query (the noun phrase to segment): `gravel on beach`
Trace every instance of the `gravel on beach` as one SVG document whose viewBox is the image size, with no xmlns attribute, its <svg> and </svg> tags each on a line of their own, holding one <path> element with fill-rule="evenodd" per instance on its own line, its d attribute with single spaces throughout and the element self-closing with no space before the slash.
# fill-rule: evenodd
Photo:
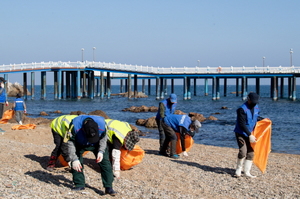
<svg viewBox="0 0 300 199">
<path fill-rule="evenodd" d="M 263 175 L 254 164 L 250 173 L 258 177 L 252 179 L 244 177 L 236 178 L 234 174 L 236 165 L 237 149 L 196 144 L 193 145 L 188 157 L 180 157 L 180 159 L 173 159 L 158 155 L 158 140 L 145 138 L 142 137 L 138 145 L 145 150 L 146 154 L 142 162 L 129 170 L 121 171 L 121 178 L 114 181 L 113 188 L 119 193 L 114 197 L 102 194 L 104 190 L 101 180 L 98 166 L 91 152 L 87 154 L 84 159 L 86 182 L 86 190 L 75 192 L 71 190 L 73 186 L 71 173 L 66 169 L 62 167 L 50 172 L 45 169 L 54 146 L 51 131 L 49 125 L 38 125 L 34 130 L 10 130 L 14 124 L 8 123 L 0 126 L 6 132 L 0 132 L 1 159 L 0 174 L 0 198 L 117 198 L 154 198 L 196 198 L 300 198 L 300 155 L 272 153 L 269 156 L 267 171 Z"/>
</svg>

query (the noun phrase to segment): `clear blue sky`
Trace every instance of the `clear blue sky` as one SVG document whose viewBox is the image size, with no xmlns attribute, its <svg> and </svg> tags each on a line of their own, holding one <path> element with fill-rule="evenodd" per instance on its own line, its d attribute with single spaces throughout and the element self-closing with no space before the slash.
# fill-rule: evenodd
<svg viewBox="0 0 300 199">
<path fill-rule="evenodd" d="M 293 48 L 293 64 L 299 67 L 300 63 L 300 0 L 253 0 L 249 1 L 237 0 L 179 0 L 89 0 L 54 0 L 50 1 L 36 0 L 13 0 L 0 2 L 0 20 L 1 24 L 0 37 L 0 65 L 4 64 L 58 61 L 82 61 L 82 48 L 84 48 L 84 60 L 93 61 L 93 47 L 97 47 L 94 53 L 96 61 L 144 65 L 159 67 L 195 67 L 200 59 L 200 66 L 247 66 L 262 66 L 262 57 L 265 57 L 265 65 L 276 66 L 290 66 L 290 49 Z"/>
</svg>

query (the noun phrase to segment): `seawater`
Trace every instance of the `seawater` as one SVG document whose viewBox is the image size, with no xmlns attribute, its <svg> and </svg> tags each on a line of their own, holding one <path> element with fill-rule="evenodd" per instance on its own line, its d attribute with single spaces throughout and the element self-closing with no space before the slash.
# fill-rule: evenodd
<svg viewBox="0 0 300 199">
<path fill-rule="evenodd" d="M 235 93 L 235 85 L 228 85 L 227 90 L 227 96 L 225 97 L 222 89 L 220 91 L 220 100 L 212 101 L 211 88 L 209 86 L 209 96 L 204 96 L 204 85 L 197 86 L 197 95 L 192 94 L 192 100 L 183 100 L 183 85 L 176 85 L 174 91 L 178 96 L 178 104 L 176 108 L 186 113 L 195 112 L 205 115 L 204 117 L 214 116 L 219 119 L 216 121 L 204 121 L 199 134 L 196 134 L 194 138 L 196 143 L 215 146 L 237 148 L 235 137 L 233 131 L 235 125 L 236 115 L 236 109 L 244 102 L 240 95 L 238 98 Z M 86 113 L 96 110 L 102 110 L 111 118 L 127 122 L 134 125 L 137 119 L 146 119 L 155 116 L 156 113 L 148 112 L 134 113 L 121 111 L 132 106 L 157 106 L 160 100 L 156 100 L 155 86 L 151 86 L 151 96 L 146 89 L 145 93 L 150 95 L 146 98 L 130 99 L 118 96 L 111 96 L 111 99 L 96 97 L 93 99 L 83 98 L 79 100 L 75 99 L 68 99 L 54 100 L 54 86 L 47 86 L 46 91 L 46 99 L 42 100 L 40 98 L 41 90 L 40 86 L 35 86 L 35 99 L 32 100 L 30 95 L 26 101 L 27 107 L 27 111 L 32 118 L 40 117 L 39 112 L 44 111 L 50 115 L 44 118 L 52 119 L 59 116 L 59 114 L 51 113 L 58 109 L 64 114 L 68 114 L 72 111 L 82 111 Z M 287 88 L 285 88 L 285 98 L 274 101 L 270 98 L 270 86 L 266 85 L 260 85 L 261 98 L 259 104 L 261 111 L 260 115 L 265 118 L 272 119 L 272 135 L 271 139 L 273 152 L 293 154 L 300 154 L 300 119 L 299 115 L 300 105 L 300 86 L 297 86 L 297 95 L 298 99 L 294 102 L 287 98 Z M 140 131 L 147 132 L 146 137 L 151 138 L 158 139 L 158 134 L 157 129 L 149 129 L 139 126 Z M 116 85 L 112 85 L 112 93 L 120 93 L 120 88 Z M 248 85 L 248 92 L 255 91 L 255 85 Z M 11 103 L 14 98 L 8 98 Z M 168 95 L 171 89 L 168 86 Z M 142 91 L 141 86 L 137 90 Z M 222 107 L 227 107 L 227 109 L 222 109 Z"/>
</svg>

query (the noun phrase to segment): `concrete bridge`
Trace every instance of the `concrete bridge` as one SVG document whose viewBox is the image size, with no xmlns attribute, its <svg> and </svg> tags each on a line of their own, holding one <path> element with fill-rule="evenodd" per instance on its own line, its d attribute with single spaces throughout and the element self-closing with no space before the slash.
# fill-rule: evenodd
<svg viewBox="0 0 300 199">
<path fill-rule="evenodd" d="M 137 94 L 137 80 L 142 78 L 142 86 L 144 91 L 145 84 L 145 80 L 148 79 L 148 94 L 150 91 L 151 78 L 156 80 L 156 99 L 163 99 L 164 97 L 168 79 L 171 79 L 171 92 L 174 92 L 174 79 L 182 79 L 184 88 L 184 99 L 191 99 L 191 79 L 194 79 L 194 89 L 196 89 L 197 79 L 204 79 L 205 95 L 208 95 L 208 80 L 212 81 L 212 99 L 216 100 L 220 99 L 220 80 L 224 80 L 224 95 L 226 96 L 227 79 L 235 79 L 237 97 L 240 89 L 242 92 L 242 98 L 246 100 L 247 92 L 248 79 L 255 78 L 256 91 L 259 95 L 260 89 L 260 79 L 265 78 L 270 79 L 271 92 L 270 95 L 276 101 L 280 92 L 280 97 L 284 97 L 283 94 L 284 79 L 288 79 L 288 98 L 296 101 L 296 80 L 300 75 L 300 66 L 288 66 L 244 67 L 235 67 L 231 66 L 225 67 L 221 66 L 211 67 L 159 67 L 97 62 L 88 62 L 48 62 L 32 63 L 12 64 L 0 66 L 0 74 L 3 74 L 4 78 L 8 79 L 9 75 L 15 73 L 23 73 L 23 78 L 24 98 L 27 99 L 27 74 L 31 73 L 31 96 L 34 100 L 35 71 L 41 72 L 41 93 L 42 99 L 46 98 L 46 75 L 48 71 L 54 73 L 55 99 L 59 99 L 64 98 L 64 93 L 66 98 L 75 98 L 79 99 L 83 97 L 93 98 L 97 96 L 110 98 L 111 79 L 120 79 L 120 87 L 123 88 L 123 81 L 125 81 L 125 92 L 131 92 L 133 78 L 134 94 Z M 65 84 L 66 91 L 63 89 Z M 278 90 L 279 86 L 281 90 Z"/>
</svg>

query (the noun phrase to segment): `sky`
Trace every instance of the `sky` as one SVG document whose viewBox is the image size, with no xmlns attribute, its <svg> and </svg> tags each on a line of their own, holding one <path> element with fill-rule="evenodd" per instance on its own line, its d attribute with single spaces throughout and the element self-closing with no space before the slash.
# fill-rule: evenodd
<svg viewBox="0 0 300 199">
<path fill-rule="evenodd" d="M 1 1 L 0 6 L 0 65 L 37 62 L 60 61 L 69 61 L 73 62 L 85 60 L 91 61 L 112 62 L 124 64 L 133 64 L 158 67 L 190 67 L 243 66 L 250 67 L 263 65 L 263 56 L 265 65 L 274 66 L 290 66 L 291 60 L 290 49 L 293 49 L 292 60 L 293 65 L 300 66 L 300 0 L 253 0 L 249 1 L 233 0 L 146 0 L 57 0 L 46 1 L 36 0 L 11 0 L 9 1 Z M 18 75 L 8 75 L 12 82 Z"/>
</svg>

